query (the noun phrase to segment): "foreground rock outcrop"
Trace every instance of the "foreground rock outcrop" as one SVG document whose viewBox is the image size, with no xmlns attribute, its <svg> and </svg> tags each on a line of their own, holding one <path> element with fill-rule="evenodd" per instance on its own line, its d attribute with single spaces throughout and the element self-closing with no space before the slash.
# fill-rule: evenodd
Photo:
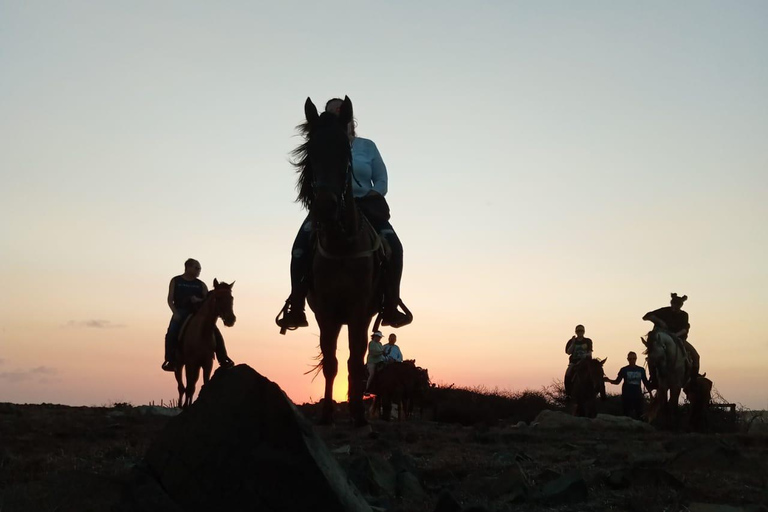
<svg viewBox="0 0 768 512">
<path fill-rule="evenodd" d="M 231 511 L 291 511 L 306 510 L 371 511 L 370 507 L 347 478 L 324 443 L 277 385 L 244 364 L 225 371 L 218 371 L 189 410 L 172 419 L 146 453 L 144 473 L 151 475 L 171 500 L 183 510 L 196 511 L 224 510 Z M 159 503 L 158 499 L 143 501 L 134 488 L 132 502 Z M 149 488 L 145 477 L 142 481 L 144 489 Z"/>
</svg>

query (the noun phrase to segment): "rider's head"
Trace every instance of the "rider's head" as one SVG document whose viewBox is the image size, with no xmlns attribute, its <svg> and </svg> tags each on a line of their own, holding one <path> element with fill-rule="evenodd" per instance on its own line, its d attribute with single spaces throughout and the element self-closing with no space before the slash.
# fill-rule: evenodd
<svg viewBox="0 0 768 512">
<path fill-rule="evenodd" d="M 671 293 L 671 299 L 670 303 L 672 308 L 676 310 L 680 310 L 687 299 L 687 295 L 683 295 L 681 298 L 677 293 Z"/>
<path fill-rule="evenodd" d="M 388 338 L 389 345 L 390 344 L 395 344 L 397 340 L 397 337 L 395 333 L 391 333 Z"/>
<path fill-rule="evenodd" d="M 342 104 L 344 100 L 337 98 L 333 98 L 328 100 L 325 107 L 325 111 L 334 115 L 339 116 Z M 351 137 L 355 137 L 356 135 L 355 129 L 357 124 L 356 120 L 353 118 L 348 127 L 348 132 Z"/>
<path fill-rule="evenodd" d="M 585 331 L 585 329 L 583 325 L 580 324 L 575 327 L 575 331 L 576 335 L 580 337 L 584 335 Z"/>
<path fill-rule="evenodd" d="M 630 364 L 635 364 L 637 360 L 637 355 L 634 351 L 630 351 L 628 354 L 627 359 Z"/>
<path fill-rule="evenodd" d="M 374 340 L 380 341 L 383 336 L 383 335 L 380 331 L 376 331 L 371 335 L 371 339 Z"/>
<path fill-rule="evenodd" d="M 199 262 L 194 259 L 190 258 L 185 261 L 185 274 L 196 278 L 199 277 L 201 270 L 201 266 Z"/>
</svg>

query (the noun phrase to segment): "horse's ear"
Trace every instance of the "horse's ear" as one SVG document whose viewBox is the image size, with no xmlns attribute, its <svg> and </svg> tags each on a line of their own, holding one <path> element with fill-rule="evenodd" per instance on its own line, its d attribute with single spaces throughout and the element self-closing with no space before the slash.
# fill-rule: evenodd
<svg viewBox="0 0 768 512">
<path fill-rule="evenodd" d="M 353 119 L 353 112 L 352 103 L 348 96 L 345 95 L 345 97 L 340 108 L 339 115 L 339 120 L 342 125 L 346 127 Z"/>
<path fill-rule="evenodd" d="M 234 286 L 235 282 L 234 280 L 230 285 L 230 289 Z"/>
<path fill-rule="evenodd" d="M 215 277 L 213 283 L 214 284 L 214 288 L 217 288 L 219 285 L 219 283 L 217 279 Z"/>
<path fill-rule="evenodd" d="M 304 105 L 305 117 L 307 121 L 310 125 L 314 124 L 319 118 L 319 115 L 316 107 L 313 103 L 309 97 L 308 97 Z"/>
<path fill-rule="evenodd" d="M 598 358 L 598 360 L 602 366 L 603 365 L 604 365 L 607 360 L 607 357 L 602 360 L 599 360 Z"/>
</svg>

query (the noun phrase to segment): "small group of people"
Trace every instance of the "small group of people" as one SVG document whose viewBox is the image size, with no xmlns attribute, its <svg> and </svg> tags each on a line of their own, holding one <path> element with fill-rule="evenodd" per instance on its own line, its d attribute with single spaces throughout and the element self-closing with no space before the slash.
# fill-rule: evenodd
<svg viewBox="0 0 768 512">
<path fill-rule="evenodd" d="M 643 320 L 652 322 L 655 330 L 661 330 L 668 333 L 681 348 L 690 362 L 691 368 L 690 374 L 693 379 L 698 376 L 700 365 L 698 351 L 687 341 L 690 326 L 688 313 L 681 309 L 688 296 L 672 293 L 670 305 L 647 313 L 643 316 Z M 645 368 L 637 365 L 637 354 L 631 350 L 627 356 L 628 365 L 620 369 L 616 379 L 605 378 L 606 382 L 617 385 L 623 382 L 622 391 L 622 401 L 624 414 L 637 419 L 642 415 L 643 403 L 643 395 L 642 384 L 649 391 L 656 388 L 655 368 L 649 363 L 650 380 L 646 375 Z M 569 356 L 569 363 L 564 380 L 566 397 L 570 397 L 572 390 L 572 376 L 575 366 L 583 360 L 592 358 L 593 348 L 592 340 L 584 336 L 586 328 L 582 325 L 576 325 L 574 336 L 567 341 L 565 351 Z"/>
<path fill-rule="evenodd" d="M 388 342 L 385 346 L 381 342 L 384 336 L 381 331 L 377 331 L 372 334 L 368 347 L 366 363 L 368 371 L 368 377 L 366 385 L 367 390 L 370 386 L 376 372 L 388 364 L 399 362 L 403 362 L 403 356 L 399 346 L 396 345 L 397 337 L 396 333 L 391 333 L 388 338 Z"/>
</svg>

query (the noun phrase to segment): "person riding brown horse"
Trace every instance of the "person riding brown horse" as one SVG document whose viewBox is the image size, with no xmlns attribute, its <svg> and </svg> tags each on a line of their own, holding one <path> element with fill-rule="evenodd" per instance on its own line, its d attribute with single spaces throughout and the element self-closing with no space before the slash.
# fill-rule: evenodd
<svg viewBox="0 0 768 512">
<path fill-rule="evenodd" d="M 412 316 L 400 299 L 400 284 L 403 268 L 403 248 L 400 240 L 389 221 L 390 217 L 389 207 L 385 198 L 388 187 L 387 169 L 374 142 L 356 135 L 354 118 L 342 120 L 347 123 L 343 128 L 346 132 L 348 148 L 351 153 L 344 165 L 350 168 L 351 178 L 350 185 L 354 203 L 383 241 L 388 253 L 384 260 L 383 286 L 384 292 L 381 318 L 383 326 L 401 327 L 412 322 Z M 310 213 L 304 221 L 298 232 L 293 245 L 290 269 L 291 283 L 291 294 L 275 320 L 283 335 L 288 330 L 309 326 L 304 310 L 305 300 L 312 281 L 312 260 L 315 222 Z M 348 113 L 343 110 L 345 100 L 335 98 L 327 101 L 325 113 L 340 118 Z M 307 198 L 311 193 L 311 184 L 304 181 L 299 183 L 299 200 L 309 209 Z M 399 311 L 397 306 L 402 306 L 406 313 Z M 301 156 L 302 146 L 296 154 Z"/>
<path fill-rule="evenodd" d="M 358 426 L 366 424 L 363 402 L 363 394 L 365 386 L 364 361 L 367 343 L 367 334 L 373 315 L 381 311 L 381 276 L 383 269 L 380 257 L 381 237 L 362 214 L 353 196 L 353 170 L 350 164 L 352 156 L 347 129 L 353 118 L 351 101 L 346 96 L 337 114 L 326 111 L 320 114 L 310 99 L 305 102 L 306 123 L 300 127 L 306 140 L 293 154 L 297 157 L 299 200 L 308 208 L 311 225 L 315 229 L 316 247 L 311 259 L 311 278 L 307 288 L 307 300 L 315 315 L 320 331 L 321 360 L 317 367 L 322 370 L 325 380 L 324 403 L 320 423 L 331 423 L 333 414 L 333 384 L 338 368 L 336 353 L 338 337 L 342 326 L 346 324 L 349 342 L 348 381 L 349 410 L 354 424 Z"/>
<path fill-rule="evenodd" d="M 564 378 L 564 385 L 566 398 L 571 397 L 573 376 L 573 372 L 576 365 L 583 360 L 592 358 L 593 344 L 592 339 L 584 337 L 585 329 L 583 325 L 580 324 L 575 327 L 575 335 L 570 338 L 566 344 L 565 351 L 569 356 L 569 363 Z"/>
<path fill-rule="evenodd" d="M 206 384 L 209 380 L 212 368 L 216 341 L 215 331 L 217 319 L 222 318 L 225 326 L 232 327 L 236 321 L 236 317 L 233 311 L 233 303 L 232 288 L 234 284 L 220 283 L 214 278 L 214 289 L 208 294 L 196 313 L 189 317 L 182 329 L 176 360 L 175 373 L 179 395 L 179 407 L 188 407 L 192 402 L 201 368 L 203 373 L 203 383 Z M 186 379 L 186 386 L 182 381 L 182 369 L 185 369 Z M 186 398 L 182 404 L 182 399 L 185 394 Z"/>
</svg>

